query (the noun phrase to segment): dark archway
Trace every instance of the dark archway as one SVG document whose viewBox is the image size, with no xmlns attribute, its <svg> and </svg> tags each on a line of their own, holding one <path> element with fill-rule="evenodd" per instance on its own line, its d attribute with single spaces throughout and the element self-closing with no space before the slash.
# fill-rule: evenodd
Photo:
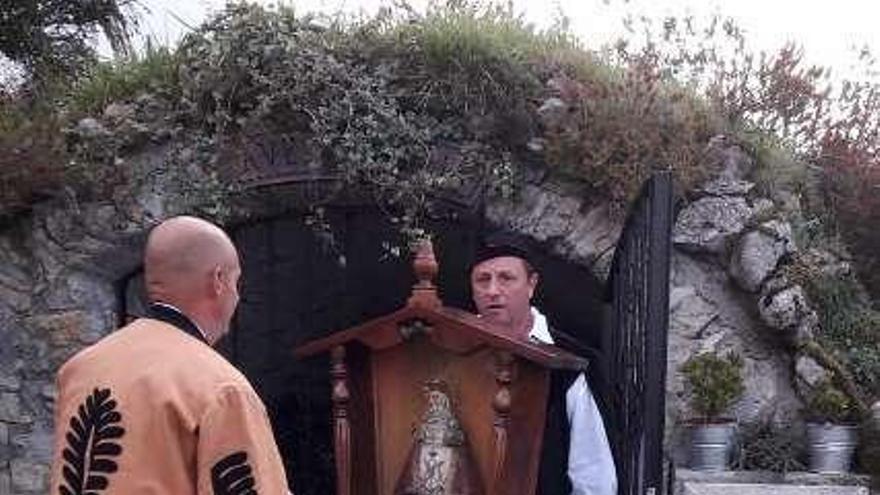
<svg viewBox="0 0 880 495">
<path fill-rule="evenodd" d="M 250 379 L 267 405 L 294 490 L 298 495 L 325 495 L 335 490 L 330 435 L 330 392 L 326 361 L 321 358 L 300 362 L 293 359 L 292 350 L 302 343 L 397 309 L 406 300 L 412 281 L 408 258 L 390 256 L 385 244 L 397 240 L 394 227 L 380 211 L 360 206 L 333 208 L 327 211 L 334 238 L 315 234 L 302 214 L 289 214 L 234 227 L 233 236 L 242 254 L 245 281 L 235 327 L 222 346 L 222 351 Z M 543 275 L 536 301 L 554 326 L 572 334 L 596 349 L 601 343 L 602 313 L 602 286 L 587 269 L 539 251 L 536 262 Z M 471 309 L 467 269 L 483 224 L 460 216 L 457 220 L 438 221 L 432 227 L 441 268 L 438 282 L 445 305 Z"/>
</svg>

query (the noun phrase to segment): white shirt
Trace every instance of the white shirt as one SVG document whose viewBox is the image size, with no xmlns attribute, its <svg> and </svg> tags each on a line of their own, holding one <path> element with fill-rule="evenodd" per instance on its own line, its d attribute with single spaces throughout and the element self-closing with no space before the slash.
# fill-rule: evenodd
<svg viewBox="0 0 880 495">
<path fill-rule="evenodd" d="M 569 423 L 571 425 L 568 464 L 568 475 L 572 484 L 572 495 L 617 495 L 617 481 L 615 468 L 603 421 L 588 384 L 582 372 L 566 392 L 566 407 Z M 546 317 L 532 306 L 533 325 L 528 338 L 550 345 L 554 343 L 547 324 Z"/>
</svg>

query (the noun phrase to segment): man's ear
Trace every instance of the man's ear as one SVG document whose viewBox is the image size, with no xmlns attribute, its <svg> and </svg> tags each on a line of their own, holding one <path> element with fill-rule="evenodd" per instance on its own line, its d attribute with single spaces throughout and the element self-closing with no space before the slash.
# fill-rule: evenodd
<svg viewBox="0 0 880 495">
<path fill-rule="evenodd" d="M 212 270 L 210 274 L 210 285 L 211 295 L 215 297 L 219 296 L 223 291 L 224 287 L 224 280 L 223 282 L 224 275 L 223 271 L 220 265 L 216 265 Z"/>
<path fill-rule="evenodd" d="M 530 290 L 529 291 L 529 300 L 533 297 L 539 280 L 539 276 L 537 272 L 533 272 L 530 276 L 529 274 L 528 282 Z"/>
</svg>

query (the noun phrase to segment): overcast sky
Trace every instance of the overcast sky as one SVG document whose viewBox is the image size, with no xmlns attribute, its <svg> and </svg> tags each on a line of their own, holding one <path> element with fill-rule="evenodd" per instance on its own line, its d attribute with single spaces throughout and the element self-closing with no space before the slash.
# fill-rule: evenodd
<svg viewBox="0 0 880 495">
<path fill-rule="evenodd" d="M 874 0 L 622 0 L 513 0 L 514 9 L 539 27 L 547 27 L 561 10 L 570 20 L 572 31 L 586 42 L 589 47 L 596 48 L 623 32 L 622 18 L 627 13 L 658 19 L 668 15 L 692 15 L 699 19 L 706 19 L 715 14 L 734 18 L 745 31 L 753 49 L 772 51 L 788 41 L 794 41 L 802 45 L 810 62 L 833 68 L 836 77 L 850 75 L 855 59 L 853 47 L 868 46 L 875 55 L 880 55 L 880 1 Z M 212 12 L 222 8 L 227 0 L 138 0 L 141 6 L 140 40 L 147 36 L 163 44 L 175 44 L 191 25 L 196 27 Z M 373 13 L 390 0 L 258 0 L 262 4 L 290 4 L 300 11 Z M 0 85 L 8 76 L 15 80 L 13 70 L 0 58 Z M 410 5 L 422 10 L 430 0 L 409 0 Z M 103 53 L 111 53 L 105 42 L 101 43 Z"/>
<path fill-rule="evenodd" d="M 707 0 L 513 0 L 514 8 L 540 27 L 548 25 L 560 9 L 571 19 L 573 32 L 591 44 L 609 40 L 622 31 L 621 14 L 628 12 L 656 17 L 689 14 L 703 19 L 715 13 L 734 18 L 747 31 L 749 39 L 757 48 L 771 50 L 792 39 L 803 45 L 810 60 L 845 72 L 851 57 L 851 47 L 868 45 L 876 53 L 880 51 L 880 3 L 875 0 L 739 0 L 733 1 Z M 161 41 L 174 42 L 186 29 L 181 22 L 196 26 L 212 11 L 222 8 L 226 0 L 139 0 L 151 12 L 143 22 L 142 31 Z M 280 2 L 294 5 L 298 10 L 332 12 L 340 10 L 351 12 L 364 11 L 370 13 L 387 4 L 387 0 L 299 0 Z M 414 7 L 423 8 L 428 0 L 410 0 Z"/>
</svg>

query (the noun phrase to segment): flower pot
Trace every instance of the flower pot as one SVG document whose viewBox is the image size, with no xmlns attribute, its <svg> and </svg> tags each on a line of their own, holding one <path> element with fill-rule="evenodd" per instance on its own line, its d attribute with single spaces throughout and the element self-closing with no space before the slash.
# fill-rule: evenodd
<svg viewBox="0 0 880 495">
<path fill-rule="evenodd" d="M 734 422 L 712 424 L 692 424 L 691 431 L 690 465 L 693 470 L 704 471 L 722 471 L 727 469 L 728 462 L 733 444 L 736 427 Z"/>
<path fill-rule="evenodd" d="M 809 465 L 810 471 L 821 473 L 842 473 L 849 472 L 853 455 L 857 442 L 857 427 L 848 425 L 840 425 L 829 423 L 807 423 L 807 430 L 810 460 Z"/>
</svg>

